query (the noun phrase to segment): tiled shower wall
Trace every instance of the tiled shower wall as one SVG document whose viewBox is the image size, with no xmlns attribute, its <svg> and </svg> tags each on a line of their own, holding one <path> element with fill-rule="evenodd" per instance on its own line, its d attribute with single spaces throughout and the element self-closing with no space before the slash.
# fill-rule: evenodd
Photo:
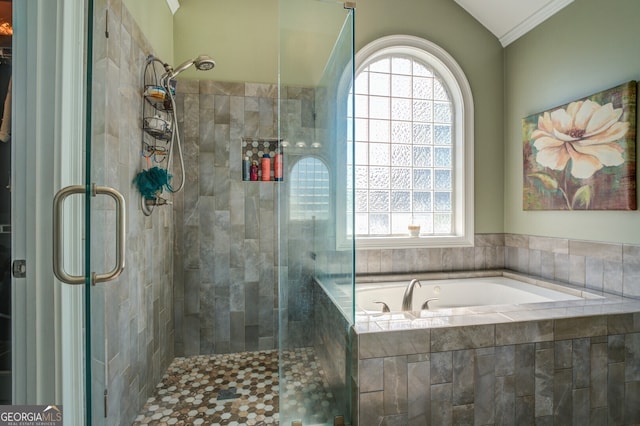
<svg viewBox="0 0 640 426">
<path fill-rule="evenodd" d="M 174 284 L 175 288 L 176 350 L 177 355 L 207 354 L 270 349 L 277 348 L 278 304 L 278 272 L 287 280 L 288 268 L 278 269 L 278 246 L 277 189 L 287 183 L 272 182 L 244 182 L 241 175 L 242 137 L 277 138 L 277 85 L 183 80 L 177 86 L 178 117 L 181 129 L 187 174 L 185 189 L 175 197 Z M 308 110 L 308 90 L 291 89 L 288 100 L 290 125 L 303 127 L 304 112 Z"/>
<path fill-rule="evenodd" d="M 153 392 L 174 355 L 174 334 L 172 274 L 173 211 L 169 208 L 158 208 L 151 217 L 145 217 L 140 210 L 140 195 L 131 182 L 141 167 L 141 76 L 147 55 L 152 52 L 151 47 L 120 0 L 95 1 L 95 28 L 109 28 L 108 39 L 102 31 L 97 31 L 94 40 L 92 139 L 92 177 L 95 184 L 114 187 L 123 194 L 126 201 L 127 230 L 126 266 L 122 275 L 113 281 L 92 287 L 92 344 L 93 424 L 119 425 L 131 423 L 146 400 Z M 107 196 L 92 198 L 92 267 L 97 271 L 110 271 L 115 263 L 114 253 L 115 213 L 113 204 Z"/>
</svg>

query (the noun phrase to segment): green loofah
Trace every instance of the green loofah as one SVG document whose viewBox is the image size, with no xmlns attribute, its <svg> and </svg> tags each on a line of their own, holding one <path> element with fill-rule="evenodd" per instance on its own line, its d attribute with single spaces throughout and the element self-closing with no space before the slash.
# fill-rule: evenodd
<svg viewBox="0 0 640 426">
<path fill-rule="evenodd" d="M 147 199 L 155 199 L 160 192 L 165 188 L 172 193 L 174 191 L 169 182 L 173 175 L 168 174 L 166 170 L 158 167 L 153 167 L 148 170 L 144 170 L 138 173 L 134 179 L 133 182 L 137 187 L 140 193 Z"/>
</svg>

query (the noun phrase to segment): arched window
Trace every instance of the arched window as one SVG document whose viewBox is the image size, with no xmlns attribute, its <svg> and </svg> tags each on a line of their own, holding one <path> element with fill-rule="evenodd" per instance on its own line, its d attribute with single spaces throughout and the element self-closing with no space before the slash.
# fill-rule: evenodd
<svg viewBox="0 0 640 426">
<path fill-rule="evenodd" d="M 460 67 L 444 50 L 425 40 L 409 36 L 391 36 L 377 40 L 363 48 L 356 56 L 356 74 L 353 88 L 355 107 L 355 152 L 353 164 L 355 179 L 355 234 L 359 247 L 453 246 L 473 244 L 473 104 L 469 85 Z M 409 225 L 420 225 L 419 238 L 409 238 Z"/>
<path fill-rule="evenodd" d="M 327 220 L 329 217 L 329 208 L 330 186 L 328 169 L 324 163 L 319 159 L 315 157 L 303 157 L 295 163 L 292 169 L 290 177 L 290 203 L 290 220 L 310 220 L 315 217 L 318 220 Z"/>
</svg>

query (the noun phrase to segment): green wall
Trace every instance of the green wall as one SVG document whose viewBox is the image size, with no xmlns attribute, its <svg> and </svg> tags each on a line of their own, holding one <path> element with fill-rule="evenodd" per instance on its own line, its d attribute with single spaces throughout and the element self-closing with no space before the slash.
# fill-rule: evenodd
<svg viewBox="0 0 640 426">
<path fill-rule="evenodd" d="M 174 30 L 173 17 L 165 0 L 122 0 L 122 3 L 126 6 L 138 25 L 153 47 L 155 55 L 164 61 L 169 63 L 173 62 L 174 50 L 173 44 L 174 34 Z"/>
<path fill-rule="evenodd" d="M 595 211 L 522 211 L 523 165 L 521 119 L 531 114 L 555 107 L 627 81 L 640 78 L 640 67 L 638 19 L 640 15 L 640 3 L 636 0 L 576 0 L 563 10 L 505 49 L 505 176 L 504 180 L 505 206 L 505 232 L 523 234 L 626 243 L 640 243 L 640 213 L 620 211 L 599 212 Z"/>
<path fill-rule="evenodd" d="M 216 60 L 215 70 L 204 73 L 192 68 L 181 74 L 181 78 L 202 79 L 211 79 L 219 81 L 277 83 L 278 43 L 278 0 L 185 0 L 174 16 L 174 62 L 178 64 L 202 54 L 208 54 Z"/>
<path fill-rule="evenodd" d="M 357 3 L 356 16 L 356 50 L 379 37 L 394 34 L 406 34 L 421 37 L 437 44 L 446 50 L 459 64 L 467 76 L 473 94 L 475 109 L 475 233 L 503 232 L 503 136 L 503 49 L 495 37 L 452 0 L 364 0 Z"/>
</svg>

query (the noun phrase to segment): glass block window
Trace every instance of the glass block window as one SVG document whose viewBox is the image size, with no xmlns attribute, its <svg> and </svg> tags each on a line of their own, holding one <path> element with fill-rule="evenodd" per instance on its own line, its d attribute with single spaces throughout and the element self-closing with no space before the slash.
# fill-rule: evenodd
<svg viewBox="0 0 640 426">
<path fill-rule="evenodd" d="M 432 67 L 419 58 L 401 53 L 392 53 L 376 57 L 358 71 L 353 89 L 355 97 L 355 153 L 353 161 L 355 176 L 355 217 L 356 237 L 370 237 L 407 236 L 409 224 L 421 225 L 421 236 L 454 234 L 455 230 L 455 198 L 452 193 L 455 187 L 454 159 L 456 155 L 454 139 L 456 115 L 452 97 L 446 83 Z"/>
<path fill-rule="evenodd" d="M 297 162 L 293 167 L 290 178 L 290 220 L 310 220 L 314 217 L 318 220 L 327 220 L 329 217 L 329 200 L 330 194 L 329 175 L 327 167 L 320 159 L 313 157 L 304 157 Z"/>
</svg>

